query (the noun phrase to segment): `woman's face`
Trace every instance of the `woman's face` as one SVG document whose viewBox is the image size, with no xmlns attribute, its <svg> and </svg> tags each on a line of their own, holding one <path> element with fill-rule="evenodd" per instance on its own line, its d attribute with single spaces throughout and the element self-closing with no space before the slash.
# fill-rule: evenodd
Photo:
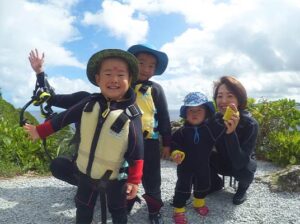
<svg viewBox="0 0 300 224">
<path fill-rule="evenodd" d="M 223 84 L 219 86 L 216 99 L 216 105 L 219 111 L 223 114 L 225 113 L 226 109 L 227 106 L 233 103 L 234 104 L 238 107 L 238 100 L 236 96 L 229 90 L 225 84 Z"/>
<path fill-rule="evenodd" d="M 192 107 L 188 107 L 186 113 L 186 120 L 192 125 L 198 125 L 202 123 L 205 119 L 205 108 L 201 106 L 196 106 Z"/>
</svg>

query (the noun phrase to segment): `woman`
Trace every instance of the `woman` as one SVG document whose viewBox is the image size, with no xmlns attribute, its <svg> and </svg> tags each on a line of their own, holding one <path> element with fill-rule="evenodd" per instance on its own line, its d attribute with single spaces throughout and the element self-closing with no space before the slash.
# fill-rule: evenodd
<svg viewBox="0 0 300 224">
<path fill-rule="evenodd" d="M 215 115 L 216 122 L 223 123 L 223 116 L 225 113 L 227 106 L 234 103 L 236 105 L 240 114 L 240 119 L 235 132 L 231 133 L 231 137 L 222 136 L 216 143 L 216 152 L 213 152 L 211 156 L 211 188 L 210 193 L 223 188 L 222 180 L 217 174 L 233 176 L 238 182 L 238 188 L 233 198 L 233 204 L 238 205 L 243 203 L 246 199 L 246 192 L 253 180 L 257 165 L 255 158 L 255 148 L 258 130 L 258 122 L 253 118 L 249 112 L 245 111 L 247 103 L 247 94 L 243 85 L 236 79 L 230 76 L 225 76 L 220 78 L 220 80 L 215 83 L 213 97 L 219 112 Z"/>
</svg>

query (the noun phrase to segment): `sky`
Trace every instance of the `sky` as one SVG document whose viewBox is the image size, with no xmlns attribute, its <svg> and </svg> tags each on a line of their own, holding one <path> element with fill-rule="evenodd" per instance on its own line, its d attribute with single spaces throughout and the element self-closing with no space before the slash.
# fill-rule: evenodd
<svg viewBox="0 0 300 224">
<path fill-rule="evenodd" d="M 258 100 L 274 100 L 288 98 L 300 102 L 300 0 L 125 0 L 121 1 L 111 0 L 12 0 L 8 1 L 0 1 L 0 86 L 3 98 L 17 107 L 21 107 L 31 98 L 35 83 L 35 76 L 28 59 L 30 51 L 35 48 L 45 53 L 44 71 L 48 74 L 48 79 L 57 94 L 72 93 L 78 91 L 99 92 L 99 90 L 89 82 L 86 76 L 86 64 L 92 54 L 105 48 L 118 48 L 126 50 L 133 44 L 145 44 L 167 53 L 169 60 L 168 68 L 163 75 L 151 78 L 163 86 L 170 109 L 179 109 L 186 94 L 192 91 L 201 91 L 212 98 L 213 82 L 225 75 L 232 75 L 239 79 L 245 87 L 249 96 Z"/>
</svg>

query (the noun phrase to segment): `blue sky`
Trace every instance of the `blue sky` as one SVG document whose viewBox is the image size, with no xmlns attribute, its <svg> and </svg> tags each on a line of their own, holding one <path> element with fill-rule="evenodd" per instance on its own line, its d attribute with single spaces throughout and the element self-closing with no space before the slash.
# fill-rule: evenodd
<svg viewBox="0 0 300 224">
<path fill-rule="evenodd" d="M 151 45 L 169 54 L 169 66 L 162 76 L 152 78 L 163 86 L 171 109 L 178 109 L 185 95 L 191 91 L 201 91 L 212 97 L 213 81 L 224 75 L 234 75 L 244 84 L 250 98 L 274 100 L 284 98 L 296 99 L 300 103 L 300 1 L 294 0 L 174 0 L 126 0 L 120 1 L 106 0 L 102 1 L 96 0 L 12 0 L 0 2 L 0 85 L 3 97 L 17 107 L 21 107 L 30 99 L 35 82 L 35 75 L 30 66 L 28 56 L 31 49 L 37 48 L 46 55 L 44 68 L 57 93 L 70 93 L 82 90 L 93 92 L 100 91 L 87 81 L 85 70 L 87 61 L 92 54 L 104 48 L 120 48 L 125 50 L 131 45 L 139 43 Z"/>
</svg>

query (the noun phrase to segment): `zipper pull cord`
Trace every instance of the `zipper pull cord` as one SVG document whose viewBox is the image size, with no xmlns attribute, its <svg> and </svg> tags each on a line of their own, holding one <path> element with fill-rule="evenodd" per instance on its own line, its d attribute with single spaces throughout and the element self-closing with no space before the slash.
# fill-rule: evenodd
<svg viewBox="0 0 300 224">
<path fill-rule="evenodd" d="M 197 144 L 199 143 L 200 139 L 200 135 L 198 131 L 198 128 L 196 127 L 194 127 L 194 132 L 195 130 L 194 137 L 194 143 Z"/>
<path fill-rule="evenodd" d="M 108 101 L 107 104 L 107 109 L 102 113 L 102 117 L 105 118 L 107 118 L 105 117 L 109 114 L 110 110 L 110 101 Z"/>
</svg>

